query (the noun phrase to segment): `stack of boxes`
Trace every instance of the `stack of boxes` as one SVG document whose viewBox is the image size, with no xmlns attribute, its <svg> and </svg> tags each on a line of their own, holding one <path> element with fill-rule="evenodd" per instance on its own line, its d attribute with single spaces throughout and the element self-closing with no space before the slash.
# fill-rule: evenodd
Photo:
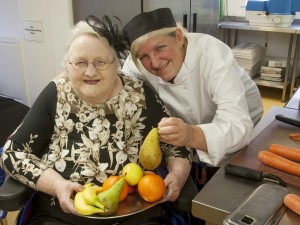
<svg viewBox="0 0 300 225">
<path fill-rule="evenodd" d="M 251 77 L 253 77 L 259 74 L 261 66 L 263 63 L 265 56 L 263 47 L 259 44 L 247 43 L 239 43 L 232 49 L 235 57 L 238 63 L 241 67 L 245 69 L 246 74 L 247 74 Z"/>
<path fill-rule="evenodd" d="M 260 73 L 260 77 L 258 77 L 262 80 L 272 81 L 279 82 L 283 82 L 286 68 L 286 63 L 288 63 L 284 60 L 269 60 L 267 64 L 267 66 L 261 66 Z"/>
</svg>

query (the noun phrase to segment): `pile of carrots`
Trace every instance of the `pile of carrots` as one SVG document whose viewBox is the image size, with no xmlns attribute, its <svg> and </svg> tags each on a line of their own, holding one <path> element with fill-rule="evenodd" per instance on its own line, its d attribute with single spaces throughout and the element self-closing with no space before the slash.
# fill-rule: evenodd
<svg viewBox="0 0 300 225">
<path fill-rule="evenodd" d="M 297 162 L 300 162 L 300 149 L 298 148 L 294 148 L 281 145 L 277 144 L 271 144 L 268 151 L 260 151 L 258 155 L 258 159 L 264 164 L 268 166 L 272 167 L 285 172 L 300 176 L 300 164 Z"/>
<path fill-rule="evenodd" d="M 258 158 L 262 163 L 266 165 L 285 172 L 299 176 L 300 176 L 300 149 L 298 148 L 294 148 L 276 144 L 271 144 L 268 151 L 263 151 L 259 152 L 258 157 Z M 284 204 L 290 209 L 299 215 L 300 215 L 300 196 L 290 193 L 285 196 L 284 200 Z"/>
</svg>

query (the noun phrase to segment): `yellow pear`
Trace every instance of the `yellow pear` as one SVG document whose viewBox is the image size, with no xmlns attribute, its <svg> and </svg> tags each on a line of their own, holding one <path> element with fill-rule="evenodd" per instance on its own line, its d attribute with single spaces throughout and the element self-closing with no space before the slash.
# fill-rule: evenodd
<svg viewBox="0 0 300 225">
<path fill-rule="evenodd" d="M 159 137 L 157 128 L 153 128 L 148 134 L 145 139 L 141 147 L 139 154 L 139 161 L 142 166 L 146 169 L 149 170 L 153 170 L 159 166 L 161 162 L 162 158 L 162 153 L 161 153 Z"/>
</svg>

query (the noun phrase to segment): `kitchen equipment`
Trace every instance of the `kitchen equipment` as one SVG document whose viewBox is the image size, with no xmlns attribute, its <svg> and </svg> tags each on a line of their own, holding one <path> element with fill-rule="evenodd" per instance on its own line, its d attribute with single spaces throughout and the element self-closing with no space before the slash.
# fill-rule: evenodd
<svg viewBox="0 0 300 225">
<path fill-rule="evenodd" d="M 197 32 L 209 34 L 216 37 L 218 36 L 218 27 L 220 7 L 220 0 L 159 0 L 143 0 L 143 11 L 147 12 L 158 8 L 167 7 L 171 9 L 175 18 L 176 22 L 181 22 L 184 27 L 190 32 Z"/>
<path fill-rule="evenodd" d="M 246 178 L 261 182 L 264 181 L 268 181 L 276 183 L 281 185 L 285 187 L 286 185 L 286 183 L 279 177 L 273 174 L 265 173 L 262 172 L 262 171 L 249 168 L 232 164 L 228 164 L 226 165 L 225 166 L 225 172 L 228 174 L 230 174 Z"/>
<path fill-rule="evenodd" d="M 298 127 L 300 127 L 300 121 L 292 118 L 290 118 L 280 114 L 277 114 L 275 117 L 276 119 L 282 122 Z"/>
<path fill-rule="evenodd" d="M 224 0 L 223 3 L 223 15 L 225 16 L 236 17 L 240 17 L 245 18 L 245 12 L 247 1 L 248 0 Z M 221 0 L 220 3 L 221 5 Z"/>
<path fill-rule="evenodd" d="M 223 224 L 226 225 L 266 225 L 277 224 L 280 220 L 286 209 L 283 203 L 284 197 L 288 193 L 286 189 L 280 185 L 268 183 L 264 183 L 254 190 L 248 198 L 243 202 L 231 213 L 224 219 Z"/>
<path fill-rule="evenodd" d="M 189 32 L 197 32 L 206 33 L 218 37 L 218 26 L 220 14 L 220 0 L 148 0 L 130 0 L 130 7 L 128 7 L 128 1 L 112 0 L 109 1 L 105 0 L 72 0 L 74 23 L 78 22 L 80 20 L 84 20 L 89 15 L 94 15 L 100 18 L 104 15 L 117 16 L 122 22 L 123 26 L 139 13 L 150 11 L 160 8 L 167 7 L 171 9 L 176 22 L 180 22 Z"/>
<path fill-rule="evenodd" d="M 300 0 L 248 0 L 246 7 L 246 19 L 249 20 L 249 24 L 254 25 L 261 26 L 284 27 L 290 27 L 295 18 L 295 14 L 300 11 Z"/>
<path fill-rule="evenodd" d="M 128 1 L 112 0 L 106 1 L 108 0 L 72 0 L 73 16 L 74 24 L 81 20 L 85 20 L 86 16 L 92 15 L 96 16 L 101 19 L 104 15 L 112 16 L 116 16 L 122 21 L 122 26 L 120 25 L 120 29 L 136 15 L 141 12 L 141 0 L 132 0 Z"/>
</svg>

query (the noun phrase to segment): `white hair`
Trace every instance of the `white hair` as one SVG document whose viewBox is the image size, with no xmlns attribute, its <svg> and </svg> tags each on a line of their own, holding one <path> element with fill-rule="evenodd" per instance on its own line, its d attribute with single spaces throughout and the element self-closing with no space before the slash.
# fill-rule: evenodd
<svg viewBox="0 0 300 225">
<path fill-rule="evenodd" d="M 96 37 L 100 39 L 105 38 L 105 37 L 100 36 L 87 22 L 83 21 L 79 21 L 74 27 L 74 28 L 70 30 L 69 34 L 70 34 L 69 38 L 65 47 L 65 53 L 62 64 L 63 68 L 66 68 L 69 57 L 69 55 L 70 47 L 75 38 L 79 37 L 78 36 L 86 34 L 89 35 Z M 120 63 L 116 54 L 116 51 L 111 46 L 111 50 L 114 56 L 116 62 L 119 62 L 115 65 L 118 67 L 119 65 L 118 63 Z"/>
</svg>

